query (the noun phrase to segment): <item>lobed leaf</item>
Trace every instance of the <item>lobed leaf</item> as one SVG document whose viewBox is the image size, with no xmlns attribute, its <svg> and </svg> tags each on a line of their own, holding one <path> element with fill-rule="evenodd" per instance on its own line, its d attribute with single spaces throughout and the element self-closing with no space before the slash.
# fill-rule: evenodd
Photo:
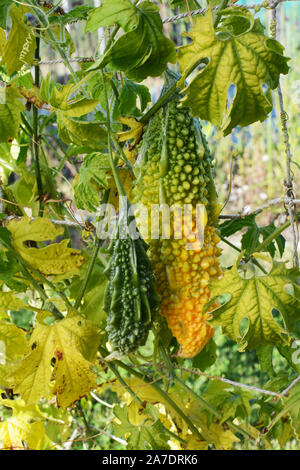
<svg viewBox="0 0 300 470">
<path fill-rule="evenodd" d="M 168 62 L 175 63 L 176 57 L 174 44 L 167 38 L 163 35 L 163 29 L 158 7 L 149 1 L 145 1 L 136 6 L 129 0 L 103 0 L 102 5 L 91 12 L 86 25 L 86 31 L 94 31 L 103 26 L 111 26 L 115 24 L 119 25 L 125 32 L 122 36 L 118 38 L 102 58 L 89 68 L 89 70 L 95 70 L 109 65 L 112 70 L 123 70 L 127 77 L 138 82 L 142 81 L 149 76 L 159 76 L 166 68 Z"/>
<path fill-rule="evenodd" d="M 263 28 L 258 19 L 254 21 L 251 14 L 242 9 L 228 9 L 222 12 L 226 17 L 226 21 L 215 31 L 211 9 L 203 16 L 196 19 L 192 32 L 185 34 L 191 37 L 193 42 L 188 45 L 180 47 L 178 51 L 178 60 L 182 75 L 181 84 L 185 95 L 181 101 L 183 106 L 191 107 L 193 114 L 220 127 L 225 135 L 229 134 L 236 125 L 245 126 L 259 120 L 264 121 L 272 108 L 272 100 L 268 90 L 277 88 L 280 73 L 287 74 L 289 69 L 287 64 L 288 58 L 284 57 L 281 44 L 263 34 Z M 185 87 L 184 81 L 199 64 L 206 64 Z"/>
<path fill-rule="evenodd" d="M 244 279 L 240 277 L 237 265 L 226 271 L 222 279 L 212 284 L 211 297 L 211 302 L 221 295 L 229 294 L 230 299 L 219 308 L 212 312 L 213 317 L 210 323 L 214 326 L 221 325 L 225 334 L 239 344 L 242 351 L 247 347 L 250 351 L 260 345 L 269 344 L 281 344 L 286 345 L 290 343 L 289 334 L 296 322 L 300 317 L 300 298 L 297 294 L 297 283 L 298 270 L 293 268 L 287 269 L 283 263 L 273 261 L 273 266 L 269 274 L 264 276 L 258 276 L 255 272 L 252 278 Z M 283 327 L 276 321 L 272 313 L 274 309 L 278 310 L 282 316 Z M 245 332 L 242 332 L 241 324 L 244 319 L 248 319 L 248 325 Z M 292 285 L 294 289 L 294 295 L 289 294 L 286 289 L 287 285 Z"/>
</svg>

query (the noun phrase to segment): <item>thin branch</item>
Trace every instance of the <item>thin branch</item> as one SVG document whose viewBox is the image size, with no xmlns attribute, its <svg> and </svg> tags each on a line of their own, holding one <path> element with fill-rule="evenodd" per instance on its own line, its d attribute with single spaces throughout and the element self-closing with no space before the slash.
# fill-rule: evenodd
<svg viewBox="0 0 300 470">
<path fill-rule="evenodd" d="M 220 214 L 219 219 L 236 219 L 244 217 L 250 215 L 257 214 L 263 210 L 269 208 L 269 207 L 282 204 L 287 205 L 291 204 L 296 206 L 296 205 L 300 204 L 300 199 L 294 199 L 287 196 L 283 196 L 285 197 L 280 197 L 273 199 L 258 207 L 256 209 L 250 210 L 247 207 L 242 209 L 240 213 L 234 214 L 227 214 L 221 215 Z"/>
<path fill-rule="evenodd" d="M 35 175 L 39 197 L 39 216 L 43 216 L 42 209 L 42 205 L 43 187 L 41 173 L 39 155 L 39 131 L 38 112 L 38 108 L 33 104 L 33 131 L 32 136 L 33 158 L 35 170 Z M 34 69 L 35 75 L 34 83 L 38 89 L 40 85 L 40 74 L 39 65 L 35 65 Z M 39 60 L 40 48 L 40 37 L 38 33 L 36 39 L 36 47 L 34 55 L 35 59 Z"/>
<path fill-rule="evenodd" d="M 209 379 L 216 380 L 226 383 L 239 388 L 244 388 L 253 391 L 257 393 L 274 396 L 276 397 L 280 397 L 280 394 L 278 393 L 263 389 L 253 386 L 230 380 L 223 377 L 216 376 L 207 374 L 204 372 L 199 371 L 195 369 L 186 368 L 181 366 L 174 366 L 175 369 L 177 369 L 188 372 L 195 375 L 202 376 L 203 376 Z"/>
<path fill-rule="evenodd" d="M 287 395 L 290 390 L 298 383 L 300 382 L 300 375 L 284 390 L 283 391 L 280 395 L 283 396 Z"/>
</svg>

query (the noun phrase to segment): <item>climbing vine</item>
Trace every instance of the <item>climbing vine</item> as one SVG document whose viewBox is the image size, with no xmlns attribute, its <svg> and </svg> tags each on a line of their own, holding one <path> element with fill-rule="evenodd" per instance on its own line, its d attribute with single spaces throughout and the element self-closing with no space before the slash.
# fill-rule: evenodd
<svg viewBox="0 0 300 470">
<path fill-rule="evenodd" d="M 300 357 L 299 353 L 300 287 L 296 178 L 299 174 L 292 144 L 287 112 L 288 104 L 280 80 L 291 72 L 291 61 L 277 37 L 279 0 L 249 6 L 229 1 L 170 0 L 166 2 L 139 0 L 102 0 L 99 6 L 80 5 L 65 12 L 62 2 L 5 0 L 0 7 L 0 420 L 1 449 L 68 449 L 82 442 L 84 448 L 124 448 L 130 450 L 201 450 L 299 448 Z M 204 134 L 205 123 L 211 124 L 221 141 L 233 131 L 268 119 L 277 99 L 280 111 L 276 124 L 285 149 L 285 173 L 275 198 L 254 210 L 241 209 L 237 214 L 227 213 L 228 201 L 218 198 L 218 181 L 210 138 Z M 255 376 L 239 381 L 213 373 L 211 368 L 220 361 L 217 334 L 223 338 L 240 359 L 251 354 L 264 376 L 264 384 Z M 76 56 L 73 25 L 79 26 L 98 43 L 91 57 Z M 257 216 L 276 205 L 285 217 L 260 226 Z M 182 22 L 186 25 L 176 44 L 166 25 Z M 68 73 L 62 84 L 53 71 L 61 64 Z M 162 88 L 154 100 L 151 85 L 156 78 Z M 270 24 L 264 26 L 259 13 L 270 10 Z M 288 229 L 291 234 L 291 257 L 286 249 Z M 163 209 L 172 208 L 166 227 Z M 95 409 L 99 425 L 88 420 Z M 281 370 L 274 369 L 274 357 L 280 358 Z M 220 255 L 229 245 L 230 261 Z M 232 187 L 234 161 L 227 179 Z M 199 214 L 200 225 L 193 220 Z"/>
</svg>

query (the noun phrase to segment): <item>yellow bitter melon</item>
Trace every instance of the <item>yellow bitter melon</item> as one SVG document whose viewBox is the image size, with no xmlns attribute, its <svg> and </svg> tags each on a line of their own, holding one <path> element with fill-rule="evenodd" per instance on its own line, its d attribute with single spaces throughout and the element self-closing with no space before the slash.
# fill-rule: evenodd
<svg viewBox="0 0 300 470">
<path fill-rule="evenodd" d="M 198 121 L 193 118 L 188 109 L 179 107 L 177 96 L 155 114 L 148 124 L 140 147 L 135 169 L 137 179 L 131 195 L 133 204 L 141 203 L 147 207 L 149 216 L 152 204 L 164 204 L 182 206 L 189 204 L 193 207 L 192 228 L 189 233 L 184 233 L 183 239 L 177 239 L 175 217 L 173 221 L 170 239 L 163 239 L 161 224 L 158 239 L 151 239 L 150 228 L 145 226 L 148 219 L 137 213 L 137 224 L 150 247 L 149 254 L 153 264 L 157 291 L 161 299 L 160 313 L 166 317 L 168 325 L 181 347 L 180 353 L 181 357 L 192 357 L 199 353 L 213 335 L 213 329 L 206 321 L 209 315 L 203 313 L 203 307 L 209 299 L 209 281 L 220 276 L 219 258 L 221 251 L 217 246 L 220 240 L 215 227 L 217 222 L 219 210 L 211 172 L 212 164 L 207 144 Z M 204 232 L 204 242 L 201 247 L 199 228 L 194 219 L 197 204 L 204 204 L 206 211 L 206 224 Z M 187 249 L 187 243 L 193 243 L 193 249 Z M 181 219 L 183 226 L 185 221 Z"/>
</svg>

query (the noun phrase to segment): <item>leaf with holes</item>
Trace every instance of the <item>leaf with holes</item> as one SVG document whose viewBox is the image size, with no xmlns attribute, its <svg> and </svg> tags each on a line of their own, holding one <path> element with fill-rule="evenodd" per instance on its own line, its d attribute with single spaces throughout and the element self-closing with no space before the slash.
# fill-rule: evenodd
<svg viewBox="0 0 300 470">
<path fill-rule="evenodd" d="M 13 388 L 15 393 L 19 393 L 26 403 L 36 403 L 42 398 L 48 398 L 52 393 L 56 395 L 58 405 L 65 408 L 83 396 L 88 394 L 90 390 L 96 386 L 96 376 L 91 369 L 100 339 L 98 329 L 95 325 L 79 315 L 68 317 L 49 326 L 42 323 L 37 323 L 29 342 L 30 351 L 7 379 Z"/>
<path fill-rule="evenodd" d="M 13 246 L 22 257 L 26 261 L 34 268 L 39 270 L 43 275 L 59 275 L 61 280 L 62 275 L 68 278 L 73 275 L 78 274 L 79 267 L 83 264 L 84 258 L 80 251 L 68 247 L 69 240 L 65 239 L 58 243 L 53 243 L 47 246 L 41 248 L 29 247 L 24 244 L 28 241 L 43 242 L 54 239 L 64 234 L 64 228 L 54 224 L 48 219 L 39 217 L 33 220 L 28 217 L 23 217 L 19 219 L 13 219 L 7 222 L 7 228 L 11 233 Z"/>
<path fill-rule="evenodd" d="M 223 10 L 223 20 L 216 31 L 214 27 L 212 12 L 208 11 L 205 16 L 197 18 L 192 31 L 186 34 L 194 40 L 191 44 L 178 48 L 178 59 L 182 76 L 181 83 L 185 95 L 181 102 L 183 106 L 191 107 L 193 114 L 220 127 L 225 135 L 229 134 L 236 125 L 246 126 L 258 120 L 264 121 L 272 108 L 272 103 L 269 90 L 277 88 L 280 73 L 287 74 L 289 69 L 287 63 L 289 59 L 283 56 L 283 46 L 278 42 L 264 35 L 262 26 L 259 20 L 255 20 L 250 12 L 243 9 L 230 9 Z M 207 64 L 196 75 L 186 87 L 185 80 L 199 64 Z M 232 102 L 228 106 L 228 94 L 234 85 L 235 91 L 232 97 Z M 264 92 L 264 85 L 269 89 Z"/>
<path fill-rule="evenodd" d="M 223 294 L 229 294 L 230 300 L 212 312 L 213 317 L 210 323 L 214 326 L 221 325 L 225 334 L 240 345 L 240 350 L 251 350 L 260 345 L 267 344 L 289 344 L 289 333 L 294 327 L 295 323 L 300 317 L 300 298 L 296 283 L 299 272 L 296 268 L 286 269 L 285 263 L 273 262 L 272 268 L 268 275 L 262 276 L 255 274 L 249 279 L 244 279 L 240 277 L 237 264 L 225 273 L 222 279 L 212 285 L 211 295 L 212 301 Z M 276 321 L 272 314 L 273 309 L 278 310 L 281 314 L 284 326 L 282 326 Z M 241 323 L 244 319 L 248 319 L 248 326 L 245 332 L 241 332 Z M 290 287 L 289 293 L 286 288 Z"/>
</svg>

